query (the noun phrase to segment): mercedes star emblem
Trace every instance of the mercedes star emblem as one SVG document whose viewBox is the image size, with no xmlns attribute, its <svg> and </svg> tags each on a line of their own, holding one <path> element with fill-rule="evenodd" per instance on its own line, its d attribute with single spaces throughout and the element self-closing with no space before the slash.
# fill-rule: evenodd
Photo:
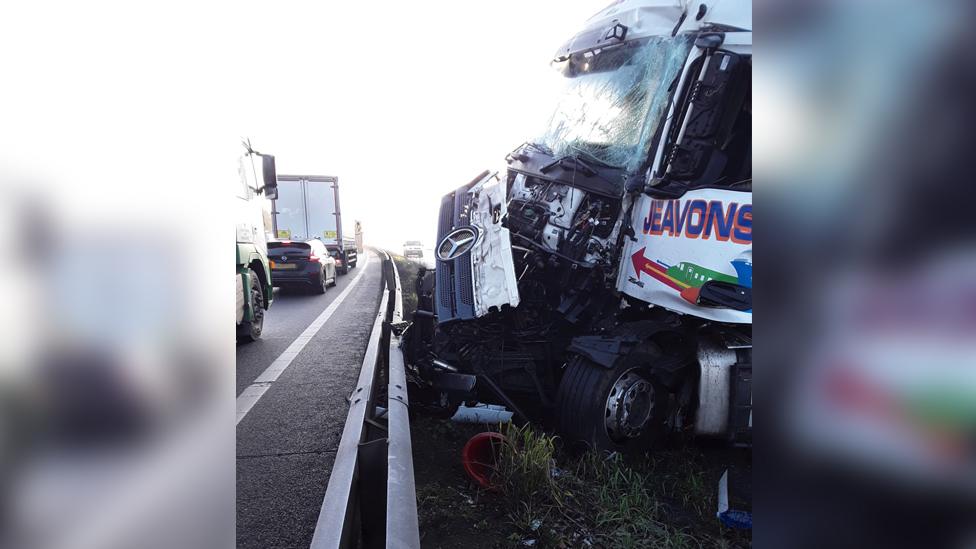
<svg viewBox="0 0 976 549">
<path fill-rule="evenodd" d="M 477 239 L 477 233 L 473 228 L 467 227 L 463 227 L 453 231 L 440 241 L 437 251 L 438 258 L 444 261 L 450 261 L 462 255 L 470 250 L 474 245 Z"/>
</svg>

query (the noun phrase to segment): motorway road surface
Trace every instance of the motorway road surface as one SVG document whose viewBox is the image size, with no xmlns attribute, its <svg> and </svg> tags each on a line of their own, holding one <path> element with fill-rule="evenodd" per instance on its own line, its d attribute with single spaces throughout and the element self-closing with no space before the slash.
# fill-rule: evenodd
<svg viewBox="0 0 976 549">
<path fill-rule="evenodd" d="M 268 309 L 261 341 L 237 346 L 237 390 L 239 416 L 243 393 L 267 389 L 237 424 L 237 547 L 242 548 L 307 548 L 311 540 L 348 409 L 346 398 L 355 386 L 370 332 L 381 296 L 381 262 L 373 252 L 364 252 L 357 268 L 338 278 L 337 284 L 323 295 L 277 291 L 272 307 Z M 336 300 L 341 300 L 330 316 L 274 382 L 253 384 L 267 368 Z"/>
</svg>

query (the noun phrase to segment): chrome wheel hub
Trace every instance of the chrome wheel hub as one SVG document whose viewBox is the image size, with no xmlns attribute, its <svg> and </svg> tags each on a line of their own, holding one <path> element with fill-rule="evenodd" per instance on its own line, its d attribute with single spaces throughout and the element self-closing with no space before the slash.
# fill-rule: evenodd
<svg viewBox="0 0 976 549">
<path fill-rule="evenodd" d="M 631 369 L 622 374 L 613 384 L 608 395 L 605 408 L 605 425 L 607 432 L 611 439 L 618 442 L 640 436 L 649 421 L 653 405 L 653 388 L 651 384 L 641 373 L 640 369 Z"/>
</svg>

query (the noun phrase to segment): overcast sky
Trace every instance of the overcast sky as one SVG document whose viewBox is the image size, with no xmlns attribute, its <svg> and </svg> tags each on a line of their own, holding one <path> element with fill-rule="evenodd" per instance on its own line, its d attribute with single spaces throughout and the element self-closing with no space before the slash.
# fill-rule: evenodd
<svg viewBox="0 0 976 549">
<path fill-rule="evenodd" d="M 280 172 L 339 176 L 345 225 L 361 219 L 368 242 L 397 249 L 409 238 L 433 246 L 438 198 L 486 169 L 501 170 L 505 153 L 538 134 L 554 103 L 557 77 L 548 64 L 554 51 L 608 0 L 325 2 L 167 2 L 158 4 L 95 0 L 88 2 L 20 2 L 9 5 L 0 23 L 1 68 L 5 83 L 0 93 L 0 183 L 15 181 L 21 190 L 45 192 L 45 200 L 67 219 L 87 223 L 150 222 L 155 216 L 164 230 L 171 230 L 174 210 L 184 212 L 186 229 L 197 235 L 231 231 L 227 215 L 241 137 L 249 137 L 257 150 L 276 155 Z"/>
<path fill-rule="evenodd" d="M 556 75 L 547 64 L 552 55 L 605 1 L 545 1 L 441 2 L 398 2 L 367 10 L 362 3 L 331 3 L 327 6 L 290 8 L 278 2 L 266 21 L 271 31 L 254 51 L 260 64 L 272 68 L 256 99 L 262 107 L 258 114 L 241 123 L 255 145 L 277 155 L 279 172 L 338 175 L 346 226 L 355 218 L 361 219 L 369 242 L 398 249 L 406 239 L 417 239 L 432 247 L 436 229 L 436 212 L 440 196 L 486 169 L 500 170 L 506 153 L 536 133 L 551 112 Z"/>
</svg>

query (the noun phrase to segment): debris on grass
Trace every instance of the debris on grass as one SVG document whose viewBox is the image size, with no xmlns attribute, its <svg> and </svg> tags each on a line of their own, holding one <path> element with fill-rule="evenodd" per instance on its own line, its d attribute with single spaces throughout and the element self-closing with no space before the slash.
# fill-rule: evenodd
<svg viewBox="0 0 976 549">
<path fill-rule="evenodd" d="M 498 461 L 502 446 L 506 443 L 505 436 L 495 432 L 489 431 L 479 433 L 470 438 L 461 450 L 461 459 L 463 467 L 468 474 L 480 487 L 491 490 L 498 489 L 497 479 Z"/>
<path fill-rule="evenodd" d="M 490 404 L 479 403 L 469 406 L 463 403 L 457 408 L 451 419 L 453 421 L 463 423 L 492 424 L 505 423 L 511 422 L 513 412 L 506 410 L 505 406 Z"/>
<path fill-rule="evenodd" d="M 743 510 L 730 508 L 729 499 L 730 501 L 728 482 L 729 471 L 727 469 L 722 475 L 719 482 L 718 493 L 718 509 L 716 515 L 719 520 L 726 526 L 731 528 L 748 529 L 752 528 L 752 519 L 751 512 Z"/>
</svg>

